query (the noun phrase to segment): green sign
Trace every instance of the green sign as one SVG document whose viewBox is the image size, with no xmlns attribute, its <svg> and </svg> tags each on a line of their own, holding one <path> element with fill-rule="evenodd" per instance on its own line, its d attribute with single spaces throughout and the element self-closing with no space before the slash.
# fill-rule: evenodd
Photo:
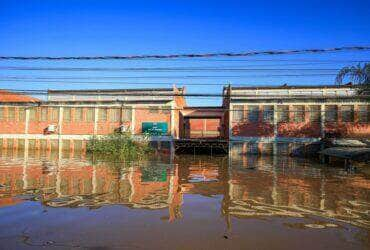
<svg viewBox="0 0 370 250">
<path fill-rule="evenodd" d="M 153 135 L 166 135 L 168 131 L 168 124 L 164 122 L 143 122 L 142 125 L 142 133 L 147 133 Z"/>
</svg>

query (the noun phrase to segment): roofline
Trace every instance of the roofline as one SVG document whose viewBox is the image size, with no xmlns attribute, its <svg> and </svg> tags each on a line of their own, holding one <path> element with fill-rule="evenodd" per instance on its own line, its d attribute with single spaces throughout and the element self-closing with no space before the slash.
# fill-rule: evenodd
<svg viewBox="0 0 370 250">
<path fill-rule="evenodd" d="M 224 107 L 220 106 L 185 106 L 187 107 L 183 107 L 183 109 L 221 109 Z"/>
<path fill-rule="evenodd" d="M 89 92 L 93 93 L 108 92 L 138 92 L 157 91 L 174 91 L 174 88 L 135 88 L 131 89 L 89 89 L 69 90 L 48 90 L 48 94 L 51 93 L 72 93 Z M 180 91 L 184 90 L 183 89 L 183 87 L 179 87 L 181 88 L 176 88 Z"/>
<path fill-rule="evenodd" d="M 368 101 L 370 97 L 369 95 L 357 95 L 355 96 L 275 96 L 267 97 L 269 96 L 264 96 L 253 98 L 242 98 L 238 97 L 232 98 L 231 97 L 230 102 L 245 102 L 264 101 L 271 101 L 282 100 L 286 101 L 286 100 L 290 101 L 299 100 L 355 100 Z"/>
<path fill-rule="evenodd" d="M 276 86 L 253 86 L 233 87 L 231 84 L 231 89 L 234 90 L 258 90 L 267 89 L 265 90 L 274 89 L 323 89 L 332 88 L 336 89 L 349 88 L 357 88 L 357 86 L 355 85 L 296 85 L 288 86 L 290 85 Z M 225 85 L 224 90 L 228 88 L 228 86 L 226 86 Z"/>
</svg>

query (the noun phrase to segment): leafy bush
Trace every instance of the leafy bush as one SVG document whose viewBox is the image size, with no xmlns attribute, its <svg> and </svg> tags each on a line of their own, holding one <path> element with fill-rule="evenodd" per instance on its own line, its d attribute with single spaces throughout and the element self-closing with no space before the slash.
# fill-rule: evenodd
<svg viewBox="0 0 370 250">
<path fill-rule="evenodd" d="M 146 139 L 139 142 L 134 141 L 131 135 L 123 133 L 114 133 L 109 135 L 103 136 L 93 136 L 89 141 L 87 145 L 87 151 L 98 155 L 107 156 L 116 158 L 121 159 L 138 159 L 142 158 L 150 153 L 151 149 Z"/>
</svg>

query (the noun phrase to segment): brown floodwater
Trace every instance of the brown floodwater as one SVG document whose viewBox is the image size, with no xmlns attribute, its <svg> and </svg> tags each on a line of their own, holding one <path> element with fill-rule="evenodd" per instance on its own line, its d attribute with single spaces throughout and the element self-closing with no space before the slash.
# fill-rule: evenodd
<svg viewBox="0 0 370 250">
<path fill-rule="evenodd" d="M 156 156 L 149 160 L 137 162 L 111 162 L 87 159 L 82 153 L 66 157 L 51 153 L 31 152 L 27 155 L 20 153 L 11 154 L 5 153 L 0 154 L 0 249 L 28 249 L 51 248 L 60 249 L 81 248 L 106 249 L 252 249 L 370 249 L 370 176 L 366 169 L 348 172 L 340 168 L 326 166 L 313 161 L 281 157 L 262 157 L 242 156 L 231 159 L 227 157 L 193 156 L 176 156 L 172 159 L 165 156 Z"/>
</svg>

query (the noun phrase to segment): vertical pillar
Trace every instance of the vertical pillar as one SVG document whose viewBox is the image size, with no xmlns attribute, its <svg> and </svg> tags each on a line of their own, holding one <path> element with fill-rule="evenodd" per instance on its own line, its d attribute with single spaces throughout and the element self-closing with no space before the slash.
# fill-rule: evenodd
<svg viewBox="0 0 370 250">
<path fill-rule="evenodd" d="M 277 183 L 278 179 L 277 170 L 277 155 L 274 155 L 273 158 L 273 168 L 272 185 L 272 189 L 271 196 L 274 205 L 278 205 L 278 200 Z"/>
<path fill-rule="evenodd" d="M 62 157 L 62 150 L 63 146 L 62 143 L 63 143 L 62 139 L 62 135 L 63 131 L 62 132 L 63 122 L 63 115 L 64 111 L 63 107 L 59 107 L 59 111 L 58 126 L 58 157 L 60 161 Z"/>
<path fill-rule="evenodd" d="M 228 127 L 228 139 L 229 143 L 228 144 L 229 159 L 231 162 L 232 153 L 231 155 L 232 151 L 231 153 L 232 145 L 232 128 L 233 112 L 233 104 L 232 106 L 229 102 L 229 115 L 228 124 L 229 122 Z M 229 168 L 230 166 L 232 164 L 229 164 Z"/>
<path fill-rule="evenodd" d="M 29 142 L 28 138 L 29 132 L 29 124 L 30 110 L 27 108 L 25 111 L 25 135 L 24 150 L 24 154 L 25 162 L 28 158 Z"/>
<path fill-rule="evenodd" d="M 136 110 L 135 106 L 132 106 L 131 117 L 132 115 L 131 120 L 131 134 L 134 135 L 135 133 L 135 127 L 136 119 L 135 121 L 136 115 Z"/>
<path fill-rule="evenodd" d="M 325 199 L 326 195 L 325 190 L 325 177 L 323 173 L 320 173 L 324 176 L 321 177 L 320 194 L 320 210 L 325 210 Z"/>
<path fill-rule="evenodd" d="M 175 113 L 173 101 L 174 102 L 173 100 L 171 103 L 171 113 L 170 111 L 171 117 L 171 133 L 172 139 L 174 139 L 176 135 L 175 134 Z"/>
<path fill-rule="evenodd" d="M 320 106 L 320 115 L 321 113 L 320 120 L 321 121 L 320 128 L 320 132 L 321 138 L 324 138 L 325 136 L 325 105 L 323 104 L 321 105 Z"/>
<path fill-rule="evenodd" d="M 95 194 L 97 193 L 97 169 L 96 164 L 93 163 L 93 167 L 92 182 L 92 193 Z"/>
<path fill-rule="evenodd" d="M 132 202 L 133 199 L 135 194 L 135 188 L 134 175 L 135 171 L 134 173 L 134 168 L 132 165 L 129 169 L 129 173 L 128 178 L 130 184 L 131 190 L 131 192 L 129 198 L 129 202 Z"/>
<path fill-rule="evenodd" d="M 276 155 L 277 153 L 277 145 L 278 129 L 278 119 L 277 106 L 278 105 L 274 104 L 273 111 L 273 155 Z"/>
<path fill-rule="evenodd" d="M 99 111 L 98 107 L 94 107 L 94 128 L 93 132 L 95 136 L 97 133 L 97 132 L 98 126 L 97 128 L 98 122 L 97 124 L 98 120 L 98 117 Z"/>
<path fill-rule="evenodd" d="M 62 193 L 61 192 L 61 163 L 59 160 L 58 165 L 58 169 L 56 179 L 56 193 L 58 197 L 61 197 Z"/>
</svg>

